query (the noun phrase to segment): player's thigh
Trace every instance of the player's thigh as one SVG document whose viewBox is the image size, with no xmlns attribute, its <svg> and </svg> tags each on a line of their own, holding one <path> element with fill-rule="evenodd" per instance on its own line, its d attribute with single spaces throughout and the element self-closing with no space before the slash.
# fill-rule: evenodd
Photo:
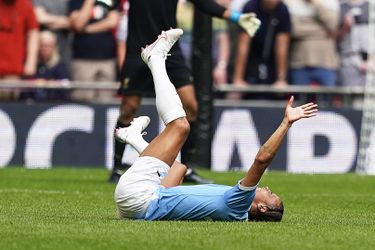
<svg viewBox="0 0 375 250">
<path fill-rule="evenodd" d="M 175 120 L 167 124 L 167 125 L 160 135 L 154 138 L 140 156 L 150 156 L 158 159 L 164 162 L 170 166 L 174 163 L 177 156 L 182 147 L 185 142 L 188 135 L 190 131 L 190 127 L 188 122 L 186 118 L 182 117 Z"/>
</svg>

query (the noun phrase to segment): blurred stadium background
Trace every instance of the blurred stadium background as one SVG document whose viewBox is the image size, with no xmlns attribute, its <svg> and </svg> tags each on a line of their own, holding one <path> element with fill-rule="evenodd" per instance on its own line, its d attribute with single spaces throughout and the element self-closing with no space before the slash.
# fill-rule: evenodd
<svg viewBox="0 0 375 250">
<path fill-rule="evenodd" d="M 368 70 L 367 83 L 360 86 L 338 86 L 333 87 L 288 85 L 282 89 L 268 85 L 249 85 L 241 88 L 231 84 L 212 84 L 212 57 L 217 54 L 216 38 L 212 39 L 211 30 L 216 31 L 222 27 L 215 20 L 212 28 L 210 18 L 197 11 L 193 17 L 192 6 L 182 2 L 179 7 L 180 26 L 186 30 L 182 45 L 189 59 L 192 54 L 191 60 L 200 107 L 198 142 L 195 159 L 196 165 L 203 168 L 209 168 L 215 171 L 245 170 L 249 167 L 255 153 L 280 120 L 286 97 L 293 94 L 299 102 L 316 101 L 320 106 L 320 116 L 293 127 L 271 169 L 282 170 L 294 173 L 344 173 L 356 171 L 363 173 L 375 173 L 374 160 L 374 100 L 374 84 L 373 70 Z M 35 91 L 58 91 L 58 99 L 3 98 L 0 105 L 0 167 L 19 165 L 29 168 L 48 168 L 62 166 L 91 166 L 112 168 L 113 143 L 112 132 L 117 118 L 120 99 L 116 94 L 117 82 L 100 82 L 96 83 L 64 80 L 59 81 L 25 80 L 16 80 L 2 79 L 0 83 L 0 89 L 3 93 L 14 92 L 22 96 L 22 92 Z M 140 114 L 149 115 L 152 119 L 147 140 L 159 133 L 161 127 L 157 117 L 153 98 L 146 98 L 143 102 Z M 97 90 L 112 93 L 103 98 L 74 102 L 65 97 L 74 89 Z M 223 99 L 226 93 L 238 92 L 262 96 L 266 98 L 234 100 Z M 370 46 L 374 47 L 374 11 L 370 11 L 369 21 Z M 129 146 L 123 161 L 130 163 L 137 156 Z M 372 0 L 370 10 L 374 9 Z M 372 53 L 369 58 L 374 58 Z"/>
<path fill-rule="evenodd" d="M 247 169 L 260 146 L 280 122 L 287 96 L 294 95 L 298 103 L 314 101 L 320 105 L 320 111 L 317 117 L 299 123 L 291 129 L 272 165 L 260 184 L 269 186 L 283 198 L 286 210 L 283 222 L 278 225 L 267 223 L 183 222 L 146 222 L 117 220 L 113 197 L 114 186 L 106 182 L 113 163 L 113 131 L 119 111 L 120 98 L 117 94 L 118 81 L 103 81 L 91 82 L 68 79 L 48 80 L 30 76 L 7 79 L 0 75 L 0 249 L 224 249 L 241 249 L 246 248 L 275 249 L 373 249 L 375 242 L 373 235 L 375 226 L 374 187 L 375 159 L 375 78 L 374 72 L 375 44 L 375 0 L 369 2 L 368 34 L 360 33 L 350 39 L 368 37 L 368 68 L 365 80 L 356 86 L 342 86 L 339 80 L 335 86 L 328 87 L 315 84 L 306 86 L 290 84 L 281 88 L 270 84 L 253 84 L 242 86 L 232 85 L 233 77 L 228 77 L 226 82 L 216 82 L 215 71 L 218 61 L 218 34 L 227 26 L 197 11 L 186 1 L 180 1 L 178 14 L 179 24 L 185 32 L 181 45 L 192 68 L 200 106 L 196 153 L 193 162 L 203 176 L 220 184 L 233 185 Z M 162 129 L 152 97 L 143 98 L 139 115 L 148 115 L 152 119 L 146 139 L 151 140 Z M 89 100 L 72 100 L 71 95 L 75 90 L 96 91 L 103 94 Z M 131 147 L 127 147 L 122 162 L 131 164 L 138 155 Z M 239 93 L 249 98 L 225 98 L 232 93 Z M 229 76 L 234 66 L 232 57 L 227 66 Z M 52 0 L 43 2 L 52 6 L 65 2 Z M 4 27 L 2 9 L 0 9 L 0 32 Z M 353 7 L 352 18 L 362 12 Z M 339 3 L 361 2 L 354 0 Z M 321 0 L 323 4 L 333 2 Z M 33 0 L 35 4 L 44 1 Z M 0 64 L 3 57 L 0 53 Z"/>
</svg>

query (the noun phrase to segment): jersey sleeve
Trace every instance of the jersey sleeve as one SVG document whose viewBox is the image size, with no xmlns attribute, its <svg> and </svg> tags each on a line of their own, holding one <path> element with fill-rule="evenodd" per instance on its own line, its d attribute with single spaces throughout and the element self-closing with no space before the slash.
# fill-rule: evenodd
<svg viewBox="0 0 375 250">
<path fill-rule="evenodd" d="M 242 213 L 248 211 L 254 198 L 257 186 L 251 187 L 245 187 L 241 185 L 239 180 L 239 183 L 232 188 L 226 191 L 224 195 L 224 200 L 227 206 L 232 209 Z"/>
<path fill-rule="evenodd" d="M 217 17 L 222 17 L 226 9 L 226 8 L 220 5 L 212 0 L 190 0 L 192 3 L 202 11 L 210 15 Z"/>
</svg>

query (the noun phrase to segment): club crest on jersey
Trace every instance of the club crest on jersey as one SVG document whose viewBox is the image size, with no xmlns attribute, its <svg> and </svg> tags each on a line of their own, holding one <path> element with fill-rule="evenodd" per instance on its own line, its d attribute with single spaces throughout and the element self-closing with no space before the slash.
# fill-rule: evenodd
<svg viewBox="0 0 375 250">
<path fill-rule="evenodd" d="M 124 89 L 126 89 L 130 86 L 129 85 L 130 78 L 128 77 L 124 79 L 122 85 Z"/>
</svg>

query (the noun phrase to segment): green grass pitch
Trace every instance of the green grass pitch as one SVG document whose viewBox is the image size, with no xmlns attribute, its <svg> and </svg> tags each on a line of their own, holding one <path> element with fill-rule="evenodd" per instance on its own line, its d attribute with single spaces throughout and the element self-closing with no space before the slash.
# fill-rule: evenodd
<svg viewBox="0 0 375 250">
<path fill-rule="evenodd" d="M 166 222 L 125 221 L 117 219 L 113 199 L 114 185 L 106 183 L 108 173 L 102 169 L 80 169 L 58 168 L 51 170 L 28 170 L 21 168 L 8 167 L 0 170 L 0 249 L 148 249 L 313 249 L 375 249 L 375 177 L 351 174 L 341 175 L 294 175 L 277 172 L 271 172 L 265 175 L 260 184 L 268 186 L 284 199 L 285 209 L 284 220 L 280 223 L 216 222 Z M 201 171 L 204 176 L 212 178 L 218 183 L 232 185 L 241 177 L 242 173 L 216 173 Z"/>
</svg>

